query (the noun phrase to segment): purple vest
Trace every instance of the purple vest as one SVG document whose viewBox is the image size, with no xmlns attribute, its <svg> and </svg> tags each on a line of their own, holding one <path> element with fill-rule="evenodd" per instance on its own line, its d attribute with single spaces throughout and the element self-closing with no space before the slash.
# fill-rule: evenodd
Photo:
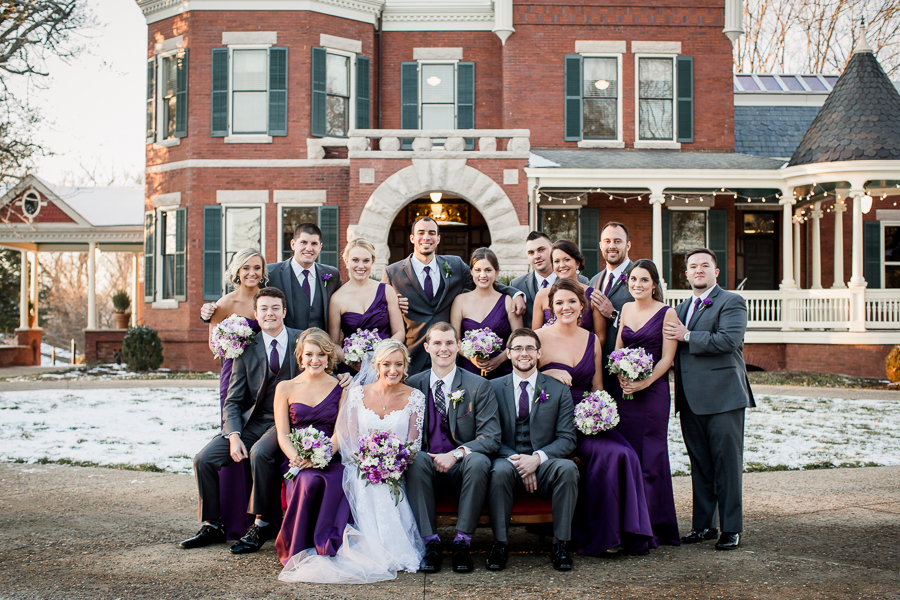
<svg viewBox="0 0 900 600">
<path fill-rule="evenodd" d="M 446 424 L 435 406 L 432 391 L 429 386 L 427 409 L 428 413 L 428 422 L 427 435 L 429 452 L 436 454 L 445 453 L 454 450 L 457 446 L 454 442 L 448 425 Z"/>
</svg>

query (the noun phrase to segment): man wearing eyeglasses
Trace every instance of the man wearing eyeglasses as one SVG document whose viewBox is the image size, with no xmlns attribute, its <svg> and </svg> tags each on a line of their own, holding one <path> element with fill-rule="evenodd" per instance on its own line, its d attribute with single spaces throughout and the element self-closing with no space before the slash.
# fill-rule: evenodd
<svg viewBox="0 0 900 600">
<path fill-rule="evenodd" d="M 515 494 L 525 492 L 552 499 L 553 533 L 552 562 L 555 569 L 563 571 L 571 570 L 573 562 L 567 546 L 571 538 L 571 525 L 577 497 L 579 472 L 574 462 L 566 458 L 574 451 L 576 444 L 573 401 L 569 387 L 537 371 L 541 342 L 532 329 L 519 328 L 509 336 L 507 352 L 513 366 L 513 373 L 491 381 L 497 400 L 501 431 L 500 447 L 492 464 L 488 498 L 490 519 L 495 541 L 487 563 L 488 570 L 502 570 L 508 561 L 508 531 Z"/>
</svg>

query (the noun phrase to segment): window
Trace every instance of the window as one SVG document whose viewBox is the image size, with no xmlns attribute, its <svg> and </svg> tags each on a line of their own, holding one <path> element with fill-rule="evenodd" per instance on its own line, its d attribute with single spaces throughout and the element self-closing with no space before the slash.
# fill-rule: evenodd
<svg viewBox="0 0 900 600">
<path fill-rule="evenodd" d="M 900 288 L 900 224 L 896 223 L 883 223 L 883 230 L 884 272 L 884 288 Z"/>
<path fill-rule="evenodd" d="M 302 223 L 312 223 L 319 224 L 319 211 L 318 207 L 281 207 L 281 260 L 286 260 L 294 254 L 291 245 L 295 228 Z"/>
<path fill-rule="evenodd" d="M 546 234 L 553 241 L 564 239 L 570 240 L 579 245 L 579 209 L 540 209 L 540 230 Z"/>
<path fill-rule="evenodd" d="M 164 143 L 168 140 L 177 140 L 187 136 L 188 49 L 157 56 L 148 61 L 148 78 L 146 108 L 146 143 Z"/>
<path fill-rule="evenodd" d="M 645 58 L 638 58 L 638 102 L 639 124 L 638 139 L 653 141 L 674 141 L 674 120 L 673 116 L 674 94 L 674 58 Z"/>
<path fill-rule="evenodd" d="M 618 139 L 618 105 L 619 95 L 618 58 L 583 57 L 583 139 Z"/>
<path fill-rule="evenodd" d="M 350 57 L 329 52 L 326 56 L 326 136 L 346 137 L 349 129 L 351 106 L 350 98 L 351 94 L 350 73 Z"/>
<path fill-rule="evenodd" d="M 370 125 L 370 59 L 350 52 L 314 47 L 312 53 L 311 135 L 319 137 L 347 137 L 351 129 L 367 129 Z"/>
<path fill-rule="evenodd" d="M 422 61 L 401 64 L 401 129 L 473 129 L 475 125 L 474 115 L 475 83 L 475 66 L 473 62 L 434 63 Z M 466 149 L 474 149 L 474 140 L 466 139 Z M 403 140 L 403 149 L 410 149 L 410 140 Z"/>
<path fill-rule="evenodd" d="M 707 211 L 671 211 L 672 243 L 671 249 L 672 255 L 672 275 L 673 279 L 671 283 L 673 289 L 691 289 L 685 274 L 686 268 L 685 255 L 694 248 L 707 247 Z"/>
<path fill-rule="evenodd" d="M 421 129 L 454 129 L 456 113 L 455 64 L 422 64 L 420 69 L 421 79 L 420 85 L 421 93 Z"/>
<path fill-rule="evenodd" d="M 237 207 L 229 206 L 224 208 L 224 249 L 225 266 L 229 265 L 234 254 L 245 248 L 252 248 L 263 251 L 262 228 L 263 211 L 261 207 Z"/>
<path fill-rule="evenodd" d="M 233 61 L 232 84 L 232 134 L 243 134 L 266 133 L 268 120 L 267 109 L 268 92 L 267 85 L 268 59 L 268 51 L 263 49 L 255 50 L 234 50 L 232 54 Z"/>
<path fill-rule="evenodd" d="M 279 215 L 279 229 L 281 233 L 279 237 L 280 249 L 280 260 L 287 260 L 294 254 L 290 246 L 296 226 L 302 223 L 314 223 L 322 230 L 323 240 L 318 262 L 335 267 L 339 267 L 339 222 L 338 218 L 339 210 L 337 206 L 289 206 L 281 205 Z"/>
<path fill-rule="evenodd" d="M 164 211 L 161 215 L 161 224 L 160 228 L 161 236 L 161 250 L 160 257 L 162 268 L 162 292 L 161 299 L 174 299 L 175 275 L 175 258 L 177 251 L 177 233 L 176 229 L 178 220 L 178 213 L 173 210 L 173 214 Z"/>
<path fill-rule="evenodd" d="M 186 210 L 182 208 L 169 208 L 145 213 L 144 234 L 144 302 L 171 301 L 186 301 Z"/>
<path fill-rule="evenodd" d="M 271 142 L 270 136 L 287 136 L 287 48 L 270 46 L 234 46 L 212 49 L 211 136 L 233 138 L 225 142 Z"/>
</svg>

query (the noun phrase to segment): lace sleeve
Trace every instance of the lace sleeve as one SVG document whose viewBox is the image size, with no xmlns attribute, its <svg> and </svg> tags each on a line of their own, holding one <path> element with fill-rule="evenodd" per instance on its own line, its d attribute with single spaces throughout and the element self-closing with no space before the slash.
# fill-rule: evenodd
<svg viewBox="0 0 900 600">
<path fill-rule="evenodd" d="M 336 437 L 343 464 L 348 464 L 358 451 L 358 445 L 360 437 L 359 408 L 362 402 L 363 390 L 362 386 L 353 386 L 349 391 L 347 397 L 340 410 L 335 429 Z"/>
<path fill-rule="evenodd" d="M 410 415 L 409 426 L 407 440 L 413 443 L 413 448 L 415 452 L 421 451 L 421 442 L 424 420 L 425 398 L 421 391 L 416 389 L 411 394 L 408 404 Z"/>
</svg>

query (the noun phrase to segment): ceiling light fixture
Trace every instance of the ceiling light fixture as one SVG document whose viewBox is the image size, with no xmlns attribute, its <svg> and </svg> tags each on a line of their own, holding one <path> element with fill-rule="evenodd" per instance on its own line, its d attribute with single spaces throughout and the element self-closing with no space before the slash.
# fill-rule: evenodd
<svg viewBox="0 0 900 600">
<path fill-rule="evenodd" d="M 435 76 L 430 77 L 425 80 L 428 84 L 434 87 L 438 86 L 442 81 L 439 77 Z"/>
</svg>

